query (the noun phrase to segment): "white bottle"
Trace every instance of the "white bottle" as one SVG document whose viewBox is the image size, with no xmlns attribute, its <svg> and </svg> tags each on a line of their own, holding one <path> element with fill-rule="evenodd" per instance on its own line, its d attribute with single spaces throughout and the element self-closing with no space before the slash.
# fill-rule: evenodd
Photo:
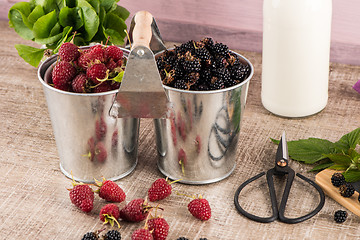
<svg viewBox="0 0 360 240">
<path fill-rule="evenodd" d="M 271 112 L 277 115 L 287 117 L 302 117 L 314 114 L 322 110 L 326 106 L 328 98 L 328 85 L 332 8 L 332 0 L 264 0 L 263 7 L 263 37 L 262 70 L 262 84 L 261 97 L 263 106 Z"/>
</svg>

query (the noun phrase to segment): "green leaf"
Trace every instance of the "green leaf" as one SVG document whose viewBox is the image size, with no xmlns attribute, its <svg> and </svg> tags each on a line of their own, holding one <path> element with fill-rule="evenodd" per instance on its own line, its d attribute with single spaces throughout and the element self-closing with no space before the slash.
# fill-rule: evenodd
<svg viewBox="0 0 360 240">
<path fill-rule="evenodd" d="M 313 164 L 325 158 L 327 158 L 322 154 L 328 154 L 333 153 L 333 148 L 334 144 L 331 142 L 327 140 L 316 138 L 310 138 L 308 139 L 303 139 L 295 141 L 289 141 L 288 144 L 288 148 L 289 156 L 294 160 L 300 161 L 309 164 Z"/>
<path fill-rule="evenodd" d="M 29 22 L 28 22 L 27 18 L 31 11 L 30 6 L 30 4 L 26 2 L 18 2 L 11 7 L 8 14 L 9 22 L 9 26 L 13 28 L 15 28 L 14 29 L 18 35 L 27 40 L 31 40 L 35 38 L 31 29 L 33 25 Z"/>
<path fill-rule="evenodd" d="M 59 41 L 58 40 L 57 46 L 53 51 L 53 53 L 57 53 L 58 51 L 58 50 L 63 43 L 66 42 L 70 41 L 69 39 L 68 41 L 69 35 L 72 31 L 72 27 L 68 26 L 63 29 L 62 36 Z M 70 36 L 70 40 L 72 37 L 73 36 Z"/>
<path fill-rule="evenodd" d="M 310 172 L 320 171 L 330 167 L 334 165 L 334 163 L 332 162 L 327 162 L 325 163 L 319 164 L 315 166 L 315 167 L 310 170 Z"/>
<path fill-rule="evenodd" d="M 348 168 L 342 165 L 335 164 L 331 166 L 328 168 L 335 170 L 342 170 L 343 171 L 347 169 Z"/>
<path fill-rule="evenodd" d="M 122 7 L 118 5 L 116 5 L 116 8 L 110 13 L 114 13 L 115 14 L 124 20 L 125 20 L 129 17 L 130 13 L 128 10 L 123 7 Z M 126 27 L 125 28 L 126 30 Z"/>
<path fill-rule="evenodd" d="M 351 158 L 349 155 L 339 154 L 324 154 L 323 153 L 324 157 L 328 158 L 335 163 L 339 165 L 342 165 L 347 167 L 352 163 Z"/>
<path fill-rule="evenodd" d="M 113 81 L 121 83 L 122 82 L 123 74 L 124 76 L 124 71 L 122 71 L 118 73 L 117 76 L 112 79 Z"/>
<path fill-rule="evenodd" d="M 59 11 L 58 4 L 57 6 L 57 1 L 55 0 L 36 0 L 34 1 L 35 5 L 40 5 L 44 10 L 46 14 L 51 12 L 55 10 L 55 11 Z"/>
<path fill-rule="evenodd" d="M 59 22 L 63 27 L 70 26 L 71 26 L 76 30 L 83 26 L 83 22 L 81 17 L 79 13 L 82 13 L 78 11 L 81 9 L 77 8 L 73 8 L 65 7 L 61 9 L 59 15 Z"/>
<path fill-rule="evenodd" d="M 53 45 L 61 39 L 62 35 L 62 33 L 57 33 L 59 34 L 50 37 L 44 38 L 35 38 L 35 42 L 39 44 L 44 44 L 53 46 Z"/>
<path fill-rule="evenodd" d="M 98 0 L 88 0 L 89 3 L 93 8 L 96 12 L 98 14 L 100 11 L 100 1 Z"/>
<path fill-rule="evenodd" d="M 360 142 L 360 128 L 358 128 L 354 130 L 347 134 L 346 134 L 340 138 L 340 140 L 335 143 L 336 147 L 337 150 L 341 152 L 345 152 L 345 153 L 351 148 L 355 149 L 358 144 L 359 146 Z"/>
<path fill-rule="evenodd" d="M 343 173 L 343 174 L 345 178 L 346 181 L 349 182 L 355 182 L 360 180 L 360 171 L 356 170 L 350 170 Z"/>
<path fill-rule="evenodd" d="M 115 9 L 116 9 L 117 3 L 117 1 L 113 0 L 102 0 L 100 4 L 101 4 L 102 7 L 104 7 L 106 12 L 109 12 Z"/>
<path fill-rule="evenodd" d="M 45 13 L 43 9 L 40 5 L 39 5 L 35 7 L 28 17 L 28 21 L 33 25 L 39 18 L 45 15 Z"/>
<path fill-rule="evenodd" d="M 45 49 L 40 49 L 29 46 L 24 45 L 20 44 L 15 45 L 16 50 L 17 48 L 18 53 L 26 62 L 35 67 L 39 67 L 38 66 L 40 62 L 43 57 Z"/>
<path fill-rule="evenodd" d="M 99 24 L 99 18 L 96 12 L 93 8 L 87 1 L 83 0 L 78 0 L 77 5 L 77 6 L 81 8 L 82 14 L 81 16 L 83 20 L 85 29 L 84 36 L 85 41 L 90 41 L 94 37 L 98 30 Z"/>
<path fill-rule="evenodd" d="M 49 37 L 52 29 L 57 23 L 57 19 L 56 12 L 55 10 L 41 17 L 35 22 L 33 26 L 33 30 L 35 38 L 40 39 L 44 39 Z"/>
<path fill-rule="evenodd" d="M 120 45 L 124 43 L 124 39 L 126 36 L 126 32 L 125 34 L 124 29 L 126 29 L 126 25 L 123 19 L 118 16 L 117 15 L 112 13 L 108 13 L 105 18 L 104 25 L 103 23 L 105 30 L 105 36 L 106 38 L 110 37 L 110 41 L 114 44 L 116 45 Z"/>
</svg>

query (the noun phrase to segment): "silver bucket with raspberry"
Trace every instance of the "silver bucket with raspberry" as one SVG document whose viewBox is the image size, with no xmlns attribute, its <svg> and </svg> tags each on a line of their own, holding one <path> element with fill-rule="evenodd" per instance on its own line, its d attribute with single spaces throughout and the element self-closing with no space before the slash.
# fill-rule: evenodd
<svg viewBox="0 0 360 240">
<path fill-rule="evenodd" d="M 238 139 L 248 91 L 249 82 L 253 75 L 254 70 L 252 64 L 243 56 L 234 52 L 229 51 L 237 55 L 242 64 L 247 65 L 249 69 L 247 76 L 242 82 L 233 86 L 218 90 L 200 91 L 183 90 L 163 85 L 173 107 L 169 119 L 155 119 L 155 125 L 158 154 L 159 156 L 157 164 L 160 171 L 166 176 L 174 180 L 181 179 L 179 182 L 190 184 L 206 184 L 219 181 L 229 176 L 235 168 L 237 160 L 236 152 L 242 146 L 238 146 Z M 159 53 L 157 57 L 161 56 L 165 53 Z"/>
<path fill-rule="evenodd" d="M 78 93 L 59 90 L 48 84 L 49 79 L 51 79 L 51 73 L 58 56 L 54 55 L 42 63 L 38 70 L 38 75 L 39 79 L 42 84 L 47 103 L 60 160 L 60 169 L 66 176 L 82 182 L 94 182 L 94 178 L 99 179 L 103 177 L 112 180 L 117 180 L 131 173 L 134 169 L 137 163 L 138 136 L 139 128 L 139 119 L 130 118 L 126 119 L 116 118 L 110 116 L 109 111 L 116 96 L 117 90 L 98 93 Z M 125 57 L 127 57 L 129 50 L 122 49 Z"/>
</svg>

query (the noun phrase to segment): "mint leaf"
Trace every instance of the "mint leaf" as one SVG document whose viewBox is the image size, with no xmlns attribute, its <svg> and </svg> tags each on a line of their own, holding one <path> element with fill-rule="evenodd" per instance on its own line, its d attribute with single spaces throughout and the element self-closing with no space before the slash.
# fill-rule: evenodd
<svg viewBox="0 0 360 240">
<path fill-rule="evenodd" d="M 335 164 L 333 165 L 328 168 L 335 170 L 343 171 L 347 169 L 348 168 L 342 165 Z"/>
<path fill-rule="evenodd" d="M 337 146 L 335 146 L 337 150 L 342 152 L 346 152 L 351 148 L 355 149 L 358 144 L 359 146 L 360 142 L 360 128 L 358 128 L 354 130 L 347 134 L 346 134 L 340 138 L 341 139 L 334 144 Z"/>
<path fill-rule="evenodd" d="M 349 155 L 339 154 L 324 154 L 323 153 L 324 157 L 328 158 L 335 163 L 339 165 L 342 165 L 348 167 L 352 162 L 352 160 L 350 156 Z"/>
<path fill-rule="evenodd" d="M 38 19 L 43 16 L 45 15 L 45 13 L 43 9 L 40 5 L 39 5 L 35 7 L 29 15 L 28 18 L 29 23 L 33 25 L 37 20 Z"/>
<path fill-rule="evenodd" d="M 17 49 L 19 56 L 21 56 L 26 62 L 35 67 L 37 67 L 43 57 L 45 49 L 40 49 L 24 45 L 20 44 L 15 45 L 15 47 Z"/>
<path fill-rule="evenodd" d="M 328 162 L 320 164 L 319 164 L 315 166 L 315 167 L 310 170 L 310 172 L 319 171 L 323 170 L 330 167 L 334 165 L 334 163 L 332 162 Z"/>
<path fill-rule="evenodd" d="M 128 10 L 123 7 L 122 7 L 118 5 L 116 5 L 116 8 L 112 11 L 111 12 L 115 14 L 124 20 L 126 20 L 129 16 L 130 14 Z"/>
<path fill-rule="evenodd" d="M 61 9 L 59 15 L 59 22 L 63 27 L 70 26 L 74 26 L 72 27 L 76 30 L 83 26 L 83 22 L 81 17 L 79 13 L 79 8 L 73 8 L 65 7 Z"/>
<path fill-rule="evenodd" d="M 343 173 L 343 174 L 345 178 L 346 181 L 349 182 L 355 182 L 360 180 L 360 171 L 356 170 L 350 170 Z"/>
<path fill-rule="evenodd" d="M 321 160 L 327 158 L 322 154 L 328 154 L 333 153 L 333 149 L 334 145 L 333 143 L 327 140 L 315 138 L 310 138 L 308 139 L 303 139 L 295 141 L 289 141 L 288 144 L 288 148 L 289 156 L 294 160 L 300 161 L 309 164 L 313 164 Z"/>
<path fill-rule="evenodd" d="M 117 76 L 112 79 L 113 81 L 121 83 L 122 82 L 123 74 L 124 76 L 124 71 L 121 71 L 121 72 L 117 74 Z"/>
</svg>

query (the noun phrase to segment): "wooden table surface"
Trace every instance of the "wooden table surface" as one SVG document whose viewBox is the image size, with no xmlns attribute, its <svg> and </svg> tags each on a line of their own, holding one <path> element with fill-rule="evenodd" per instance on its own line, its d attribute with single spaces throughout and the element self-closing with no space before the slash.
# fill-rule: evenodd
<svg viewBox="0 0 360 240">
<path fill-rule="evenodd" d="M 239 51 L 252 62 L 255 68 L 255 73 L 249 87 L 248 100 L 242 123 L 236 157 L 237 165 L 233 173 L 226 179 L 209 185 L 195 185 L 174 184 L 173 188 L 180 192 L 199 193 L 209 200 L 212 208 L 212 218 L 205 222 L 200 221 L 188 214 L 186 207 L 188 199 L 174 194 L 161 202 L 164 217 L 170 225 L 169 239 L 174 240 L 181 236 L 196 239 L 206 236 L 209 240 L 222 239 L 351 239 L 360 238 L 360 218 L 350 212 L 347 221 L 342 224 L 334 223 L 333 216 L 335 211 L 344 208 L 336 202 L 328 197 L 323 208 L 316 216 L 302 223 L 290 225 L 276 221 L 268 224 L 253 222 L 238 214 L 233 203 L 234 193 L 240 183 L 260 172 L 272 168 L 276 147 L 268 138 L 279 138 L 282 132 L 286 131 L 288 140 L 296 140 L 301 138 L 316 137 L 336 141 L 344 134 L 360 126 L 360 95 L 352 89 L 352 85 L 360 78 L 360 66 L 331 64 L 328 105 L 322 112 L 306 118 L 292 119 L 277 117 L 263 108 L 260 97 L 261 81 L 261 54 L 257 53 Z M 37 69 L 25 63 L 17 54 L 14 43 L 31 44 L 19 37 L 6 21 L 0 21 L 0 52 L 0 126 L 0 239 L 80 239 L 87 232 L 103 228 L 98 216 L 99 210 L 107 203 L 97 198 L 92 213 L 85 214 L 71 204 L 67 188 L 71 186 L 71 180 L 65 177 L 59 169 L 59 160 L 42 86 L 37 78 Z M 139 144 L 139 162 L 133 173 L 116 182 L 126 191 L 128 202 L 132 199 L 145 197 L 149 187 L 155 179 L 163 177 L 156 167 L 157 156 L 153 123 L 151 120 L 141 120 Z M 290 196 L 288 209 L 290 217 L 304 214 L 316 206 L 318 199 L 306 185 L 295 182 L 294 189 Z M 261 180 L 260 185 L 251 187 L 239 198 L 243 205 L 250 211 L 265 215 L 270 213 L 270 207 L 266 205 L 267 193 L 265 182 Z M 141 227 L 144 223 L 132 223 L 121 222 L 123 239 L 129 239 L 134 230 Z M 316 174 L 308 172 L 310 167 L 291 160 L 290 167 L 314 180 Z"/>
</svg>

